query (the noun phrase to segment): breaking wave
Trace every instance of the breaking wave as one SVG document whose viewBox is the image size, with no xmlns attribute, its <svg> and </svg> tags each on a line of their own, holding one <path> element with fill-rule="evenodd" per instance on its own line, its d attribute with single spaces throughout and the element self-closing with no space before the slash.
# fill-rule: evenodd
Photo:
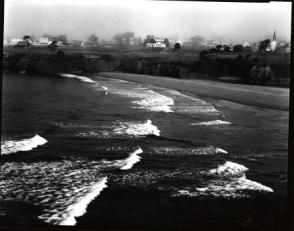
<svg viewBox="0 0 294 231">
<path fill-rule="evenodd" d="M 154 134 L 152 135 L 160 136 L 160 130 L 156 127 L 158 126 L 153 125 L 151 120 L 148 120 L 144 123 L 134 123 L 124 122 L 120 122 L 119 126 L 118 126 L 114 129 L 114 133 L 117 134 L 126 134 L 137 137 L 140 136 L 144 136 Z"/>
<path fill-rule="evenodd" d="M 69 206 L 67 210 L 69 211 L 69 215 L 67 219 L 60 222 L 60 225 L 75 225 L 76 223 L 75 217 L 79 217 L 85 214 L 86 212 L 87 205 L 98 196 L 103 189 L 107 187 L 106 183 L 107 181 L 107 177 L 105 177 L 97 183 L 93 185 L 88 194 L 83 197 L 80 201 L 75 204 Z"/>
<path fill-rule="evenodd" d="M 103 189 L 107 187 L 106 183 L 107 181 L 107 177 L 103 177 L 99 182 L 94 184 L 89 188 L 89 192 L 73 204 L 69 205 L 64 214 L 61 216 L 66 218 L 56 222 L 59 225 L 70 226 L 74 226 L 76 223 L 76 219 L 74 218 L 82 216 L 86 213 L 86 209 L 88 205 L 93 200 L 98 196 Z M 51 218 L 46 218 L 46 216 L 39 216 L 39 219 L 43 220 L 48 223 L 51 223 L 51 220 L 54 220 L 54 218 L 58 217 L 57 214 L 50 217 Z"/>
<path fill-rule="evenodd" d="M 207 147 L 189 148 L 170 147 L 165 147 L 151 148 L 151 153 L 154 153 L 162 155 L 208 155 L 223 154 L 227 154 L 228 152 L 220 148 L 209 146 Z"/>
<path fill-rule="evenodd" d="M 198 125 L 200 126 L 205 125 L 209 126 L 214 125 L 230 125 L 231 123 L 227 121 L 218 120 L 215 120 L 211 121 L 207 121 L 203 122 L 191 123 L 191 125 Z"/>
<path fill-rule="evenodd" d="M 95 81 L 94 81 L 89 78 L 83 76 L 73 75 L 75 74 L 60 73 L 59 75 L 63 77 L 69 78 L 73 78 L 78 79 L 83 82 L 91 83 L 95 83 Z"/>
<path fill-rule="evenodd" d="M 38 135 L 35 135 L 34 137 L 27 139 L 23 139 L 18 141 L 16 140 L 6 141 L 2 141 L 1 144 L 1 153 L 2 155 L 6 155 L 19 152 L 22 151 L 29 151 L 35 148 L 48 142 L 47 140 L 42 137 Z"/>
<path fill-rule="evenodd" d="M 139 154 L 143 153 L 143 150 L 139 147 L 138 149 L 129 155 L 126 159 L 113 161 L 108 161 L 104 160 L 103 163 L 108 165 L 112 165 L 117 167 L 121 169 L 122 170 L 127 170 L 131 169 L 134 165 L 135 164 L 140 161 L 141 157 L 137 154 Z"/>
<path fill-rule="evenodd" d="M 147 120 L 146 122 L 118 122 L 117 124 L 109 126 L 104 126 L 99 130 L 93 130 L 89 132 L 83 132 L 78 134 L 77 136 L 82 137 L 88 137 L 105 138 L 126 137 L 124 136 L 134 137 L 138 137 L 150 135 L 160 136 L 160 131 L 157 127 L 157 126 L 153 125 L 151 120 Z"/>
<path fill-rule="evenodd" d="M 250 197 L 252 192 L 257 192 L 270 193 L 274 191 L 269 187 L 265 186 L 260 183 L 250 180 L 246 178 L 245 172 L 249 170 L 248 168 L 242 165 L 228 161 L 226 161 L 225 164 L 221 165 L 214 169 L 209 170 L 206 174 L 214 177 L 214 179 L 210 180 L 206 186 L 202 187 L 188 187 L 185 189 L 179 190 L 172 196 L 189 196 L 194 197 L 205 196 L 209 196 L 227 198 L 235 198 Z"/>
<path fill-rule="evenodd" d="M 214 107 L 214 106 L 207 102 L 203 100 L 180 93 L 179 91 L 171 89 L 165 89 L 164 91 L 168 94 L 170 94 L 172 98 L 176 101 L 175 105 L 171 108 L 175 111 L 173 112 L 184 113 L 192 114 L 205 113 L 214 113 L 212 114 L 219 113 L 223 113 L 219 111 Z"/>
<path fill-rule="evenodd" d="M 108 87 L 111 92 L 111 93 L 131 98 L 136 98 L 140 99 L 138 100 L 131 101 L 135 104 L 139 106 L 134 107 L 136 108 L 145 109 L 150 111 L 161 112 L 173 112 L 171 108 L 172 105 L 174 105 L 174 100 L 171 98 L 156 92 L 147 88 L 137 87 L 132 87 L 131 89 L 127 89 L 127 86 L 125 86 L 120 88 Z"/>
<path fill-rule="evenodd" d="M 248 168 L 244 166 L 230 161 L 226 161 L 225 164 L 221 165 L 220 165 L 216 168 L 209 171 L 209 174 L 213 174 L 221 176 L 237 176 L 244 175 L 245 172 L 248 171 Z"/>
<path fill-rule="evenodd" d="M 90 161 L 86 159 L 64 160 L 63 161 L 27 163 L 23 162 L 7 162 L 1 165 L 0 186 L 0 201 L 23 201 L 40 206 L 42 210 L 38 218 L 47 223 L 58 225 L 76 225 L 75 218 L 81 216 L 86 213 L 86 209 L 89 203 L 97 197 L 107 185 L 107 176 L 106 178 L 107 171 L 118 168 L 122 170 L 127 170 L 132 168 L 140 159 L 139 155 L 144 151 L 140 148 L 130 154 L 126 159 L 110 161 L 105 160 L 99 161 Z"/>
</svg>

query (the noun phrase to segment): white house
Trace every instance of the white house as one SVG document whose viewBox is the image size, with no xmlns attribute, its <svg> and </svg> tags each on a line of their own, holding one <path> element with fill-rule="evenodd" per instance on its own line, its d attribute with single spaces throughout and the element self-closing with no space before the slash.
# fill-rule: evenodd
<svg viewBox="0 0 294 231">
<path fill-rule="evenodd" d="M 277 47 L 276 32 L 275 30 L 274 33 L 273 38 L 270 44 L 270 49 L 271 51 L 275 51 Z"/>
<path fill-rule="evenodd" d="M 148 43 L 147 42 L 146 47 L 151 48 L 166 48 L 166 44 L 165 43 L 157 42 L 155 43 Z"/>
<path fill-rule="evenodd" d="M 246 47 L 250 46 L 250 43 L 248 41 L 244 41 L 242 45 L 244 46 L 242 47 Z"/>
<path fill-rule="evenodd" d="M 48 45 L 52 42 L 48 39 L 50 38 L 44 37 L 40 37 L 39 40 L 39 45 Z"/>
<path fill-rule="evenodd" d="M 23 41 L 22 39 L 18 38 L 12 38 L 10 42 L 10 45 L 16 45 L 18 42 Z"/>
</svg>

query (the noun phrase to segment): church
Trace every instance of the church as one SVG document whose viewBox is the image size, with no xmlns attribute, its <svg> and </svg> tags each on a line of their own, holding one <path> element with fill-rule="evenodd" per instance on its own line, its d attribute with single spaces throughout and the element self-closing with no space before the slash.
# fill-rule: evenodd
<svg viewBox="0 0 294 231">
<path fill-rule="evenodd" d="M 273 36 L 273 38 L 271 42 L 269 47 L 269 51 L 275 51 L 277 47 L 276 32 L 276 31 L 275 29 Z"/>
</svg>

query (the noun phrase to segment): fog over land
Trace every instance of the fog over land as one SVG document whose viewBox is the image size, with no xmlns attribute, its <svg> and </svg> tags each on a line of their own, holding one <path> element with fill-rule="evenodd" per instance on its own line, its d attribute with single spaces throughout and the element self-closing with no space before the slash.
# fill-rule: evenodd
<svg viewBox="0 0 294 231">
<path fill-rule="evenodd" d="M 272 35 L 276 28 L 278 39 L 290 40 L 291 22 L 291 2 L 253 3 L 178 2 L 156 1 L 125 0 L 121 1 L 83 0 L 5 0 L 5 14 L 4 37 L 21 37 L 26 34 L 33 35 L 38 37 L 45 33 L 54 34 L 66 34 L 69 38 L 78 39 L 84 39 L 94 32 L 101 39 L 109 39 L 114 35 L 126 31 L 130 31 L 134 32 L 136 36 L 146 37 L 147 34 L 152 34 L 156 36 L 169 37 L 186 40 L 193 36 L 198 35 L 202 36 L 206 39 L 213 39 L 231 41 L 258 41 Z"/>
</svg>

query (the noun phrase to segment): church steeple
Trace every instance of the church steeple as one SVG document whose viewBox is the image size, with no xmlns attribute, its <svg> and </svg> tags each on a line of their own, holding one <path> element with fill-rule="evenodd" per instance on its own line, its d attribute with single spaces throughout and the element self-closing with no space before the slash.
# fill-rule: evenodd
<svg viewBox="0 0 294 231">
<path fill-rule="evenodd" d="M 274 30 L 273 41 L 276 41 L 276 30 Z"/>
<path fill-rule="evenodd" d="M 273 36 L 273 38 L 270 44 L 271 51 L 275 51 L 277 47 L 276 35 L 276 31 L 275 29 Z"/>
</svg>

